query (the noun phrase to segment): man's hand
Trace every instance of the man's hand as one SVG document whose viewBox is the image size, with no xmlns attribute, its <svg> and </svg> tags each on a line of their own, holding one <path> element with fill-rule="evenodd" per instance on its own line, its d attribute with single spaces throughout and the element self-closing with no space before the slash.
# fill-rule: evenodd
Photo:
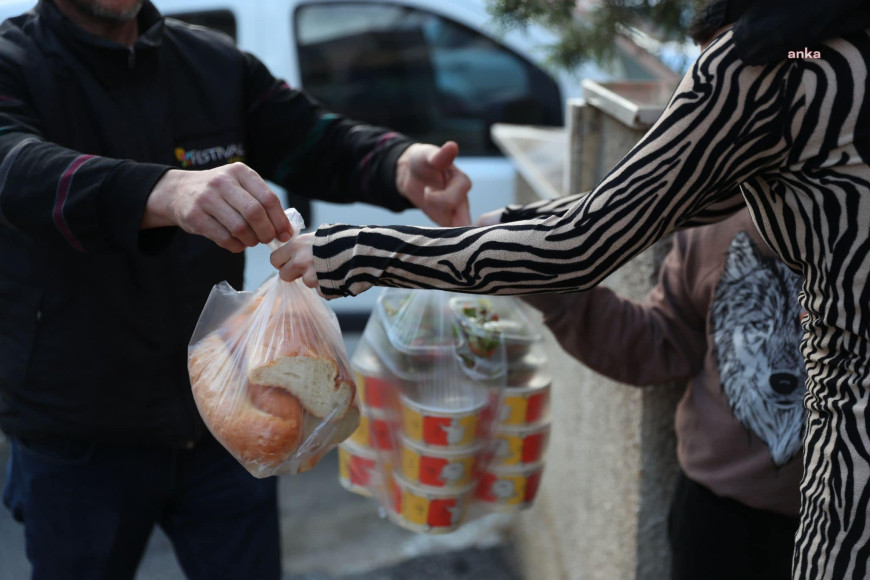
<svg viewBox="0 0 870 580">
<path fill-rule="evenodd" d="M 397 161 L 397 185 L 399 192 L 407 198 L 437 224 L 443 226 L 470 226 L 471 221 L 467 198 L 471 185 L 471 179 L 454 165 L 458 152 L 458 146 L 455 142 L 449 141 L 439 148 L 434 145 L 416 143 L 405 150 Z"/>
<path fill-rule="evenodd" d="M 279 272 L 280 278 L 288 283 L 300 277 L 305 285 L 319 290 L 319 285 L 315 268 L 313 252 L 314 234 L 304 234 L 296 237 L 288 243 L 273 251 L 270 257 L 270 262 Z"/>
<path fill-rule="evenodd" d="M 241 162 L 201 171 L 169 170 L 157 183 L 148 199 L 141 224 L 142 229 L 166 226 L 178 226 L 188 233 L 205 236 L 225 249 L 235 252 L 277 239 L 287 241 L 291 236 L 291 226 L 282 208 L 280 199 L 257 173 Z"/>
</svg>

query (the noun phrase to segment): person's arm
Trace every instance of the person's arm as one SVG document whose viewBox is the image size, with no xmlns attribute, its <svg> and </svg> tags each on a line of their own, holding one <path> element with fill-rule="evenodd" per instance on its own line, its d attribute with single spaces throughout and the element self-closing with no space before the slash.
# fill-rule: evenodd
<svg viewBox="0 0 870 580">
<path fill-rule="evenodd" d="M 0 192 L 0 223 L 33 236 L 65 245 L 84 252 L 122 248 L 131 251 L 140 251 L 139 227 L 150 191 L 169 168 L 161 165 L 147 164 L 83 154 L 44 140 L 40 122 L 28 101 L 28 91 L 14 64 L 0 61 Z M 167 242 L 165 235 L 157 235 L 144 243 L 153 250 Z M 112 195 L 121 190 L 125 195 Z"/>
<path fill-rule="evenodd" d="M 695 375 L 702 368 L 707 346 L 706 323 L 706 304 L 698 296 L 700 285 L 695 275 L 706 275 L 707 269 L 699 270 L 696 265 L 688 266 L 694 233 L 680 232 L 674 236 L 674 245 L 662 265 L 658 283 L 643 303 L 620 296 L 602 285 L 587 291 L 562 294 L 537 294 L 525 297 L 525 301 L 541 311 L 545 323 L 566 352 L 597 372 L 618 381 L 635 385 L 646 385 L 685 380 Z"/>
<path fill-rule="evenodd" d="M 238 164 L 198 172 L 176 170 L 166 165 L 138 162 L 82 153 L 45 139 L 41 119 L 30 102 L 29 90 L 20 66 L 14 59 L 18 51 L 4 47 L 0 61 L 0 224 L 37 238 L 85 252 L 115 251 L 157 253 L 167 248 L 178 226 L 191 233 L 205 236 L 231 251 L 242 251 L 244 247 L 278 238 L 289 239 L 290 226 L 277 197 L 250 169 Z"/>
<path fill-rule="evenodd" d="M 779 168 L 789 148 L 786 136 L 789 92 L 786 88 L 790 68 L 785 64 L 763 68 L 746 66 L 734 55 L 730 31 L 714 41 L 685 76 L 658 122 L 589 195 L 583 197 L 560 215 L 479 228 L 430 229 L 405 227 L 385 228 L 361 228 L 341 224 L 321 226 L 313 239 L 302 239 L 274 253 L 272 263 L 280 268 L 283 279 L 304 276 L 309 284 L 315 277 L 323 296 L 355 295 L 375 285 L 444 289 L 476 293 L 518 294 L 589 289 L 664 235 L 686 225 L 706 208 L 732 197 L 737 185 Z"/>
<path fill-rule="evenodd" d="M 569 209 L 581 200 L 583 196 L 588 195 L 588 191 L 552 199 L 539 200 L 525 204 L 511 204 L 500 210 L 495 210 L 489 213 L 498 219 L 491 223 L 506 223 L 539 218 L 543 217 L 563 215 Z M 492 225 L 488 223 L 484 225 Z"/>
<path fill-rule="evenodd" d="M 262 63 L 251 55 L 245 55 L 247 63 L 245 84 L 246 92 L 248 160 L 260 174 L 294 192 L 311 198 L 338 203 L 364 202 L 397 211 L 418 207 L 437 223 L 444 225 L 466 225 L 470 223 L 467 201 L 470 180 L 453 163 L 459 149 L 453 141 L 440 146 L 418 143 L 396 132 L 351 120 L 329 111 L 303 91 L 290 88 L 285 82 L 274 78 Z"/>
<path fill-rule="evenodd" d="M 483 226 L 562 215 L 590 192 L 582 193 L 569 195 L 522 204 L 512 204 L 500 209 L 490 211 L 483 215 L 477 220 L 475 225 Z M 737 186 L 729 196 L 718 202 L 712 203 L 687 220 L 682 227 L 691 227 L 713 223 L 726 219 L 746 206 L 740 190 Z"/>
</svg>

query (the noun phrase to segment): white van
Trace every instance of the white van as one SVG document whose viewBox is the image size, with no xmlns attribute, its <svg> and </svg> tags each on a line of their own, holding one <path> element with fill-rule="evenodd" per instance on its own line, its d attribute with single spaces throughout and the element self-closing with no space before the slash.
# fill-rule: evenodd
<svg viewBox="0 0 870 580">
<path fill-rule="evenodd" d="M 623 61 L 606 71 L 589 64 L 572 74 L 550 71 L 544 66 L 545 48 L 555 40 L 550 32 L 536 27 L 499 34 L 482 0 L 152 0 L 164 15 L 222 30 L 234 38 L 239 46 L 259 56 L 274 74 L 307 91 L 335 111 L 357 119 L 390 127 L 424 142 L 439 143 L 451 138 L 460 144 L 459 166 L 472 178 L 471 207 L 472 217 L 514 201 L 514 170 L 490 139 L 490 126 L 495 122 L 561 126 L 566 99 L 582 96 L 581 79 L 654 78 L 655 72 L 644 72 L 637 62 Z M 303 200 L 288 192 L 290 203 L 300 208 L 311 227 L 326 222 L 432 225 L 419 210 L 395 213 L 361 204 L 341 205 Z M 356 298 L 339 299 L 330 303 L 344 319 L 364 320 L 378 293 L 370 292 Z M 266 247 L 248 251 L 247 288 L 255 287 L 272 271 Z M 21 13 L 34 4 L 33 0 L 0 0 L 0 20 Z"/>
<path fill-rule="evenodd" d="M 235 37 L 239 46 L 259 56 L 276 76 L 284 77 L 292 86 L 302 87 L 333 110 L 356 119 L 389 127 L 425 142 L 440 144 L 450 138 L 460 143 L 459 167 L 472 178 L 471 216 L 513 202 L 515 169 L 490 140 L 489 129 L 494 121 L 562 126 L 565 98 L 581 95 L 581 77 L 606 78 L 606 74 L 592 66 L 575 76 L 549 74 L 541 65 L 544 45 L 554 38 L 543 30 L 499 35 L 492 25 L 484 0 L 217 0 L 153 0 L 163 14 L 224 30 Z M 322 223 L 433 225 L 419 210 L 396 213 L 363 204 L 336 204 L 300 199 L 289 192 L 289 202 L 301 210 L 312 228 Z M 358 297 L 331 301 L 345 328 L 361 328 L 379 293 L 371 292 Z M 248 250 L 245 285 L 253 288 L 272 272 L 265 247 Z"/>
</svg>

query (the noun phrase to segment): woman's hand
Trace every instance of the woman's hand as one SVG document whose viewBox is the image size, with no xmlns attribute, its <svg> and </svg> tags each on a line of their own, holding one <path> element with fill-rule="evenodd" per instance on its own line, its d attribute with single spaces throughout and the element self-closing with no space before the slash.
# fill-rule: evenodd
<svg viewBox="0 0 870 580">
<path fill-rule="evenodd" d="M 271 253 L 270 260 L 271 264 L 278 270 L 280 278 L 288 282 L 301 278 L 303 283 L 307 286 L 319 290 L 319 285 L 314 264 L 313 247 L 315 234 L 303 234 L 294 238 L 289 242 Z"/>
</svg>

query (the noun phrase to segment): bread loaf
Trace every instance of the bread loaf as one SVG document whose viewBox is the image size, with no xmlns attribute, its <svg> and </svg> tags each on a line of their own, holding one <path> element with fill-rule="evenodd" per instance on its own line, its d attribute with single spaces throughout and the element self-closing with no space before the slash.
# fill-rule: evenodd
<svg viewBox="0 0 870 580">
<path fill-rule="evenodd" d="M 255 310 L 248 305 L 191 348 L 188 365 L 194 397 L 201 415 L 217 439 L 254 475 L 269 475 L 291 458 L 300 459 L 297 471 L 304 471 L 314 466 L 325 452 L 349 436 L 359 424 L 359 412 L 354 404 L 355 384 L 347 368 L 336 359 L 337 353 L 326 343 L 317 351 L 318 334 L 314 329 L 305 327 L 301 316 L 281 311 L 272 313 L 262 328 L 246 331 L 247 319 Z M 310 457 L 294 458 L 294 454 L 312 433 L 327 439 L 311 445 Z M 330 423 L 318 434 L 314 430 L 327 419 Z"/>
<path fill-rule="evenodd" d="M 335 353 L 328 350 L 319 350 L 313 339 L 318 333 L 291 310 L 271 318 L 269 327 L 263 332 L 264 340 L 252 346 L 249 355 L 250 372 L 249 377 L 251 382 L 259 385 L 278 386 L 291 392 L 301 403 L 305 411 L 321 419 L 329 417 L 341 418 L 353 402 L 355 395 L 355 383 L 349 371 L 338 364 Z"/>
<path fill-rule="evenodd" d="M 275 468 L 283 462 L 297 449 L 302 437 L 303 409 L 295 397 L 278 389 L 249 384 L 244 372 L 218 334 L 212 333 L 198 343 L 191 354 L 189 367 L 194 397 L 200 413 L 214 435 L 250 472 L 255 473 L 264 468 Z M 234 392 L 225 388 L 227 381 L 244 381 L 244 388 Z"/>
</svg>

